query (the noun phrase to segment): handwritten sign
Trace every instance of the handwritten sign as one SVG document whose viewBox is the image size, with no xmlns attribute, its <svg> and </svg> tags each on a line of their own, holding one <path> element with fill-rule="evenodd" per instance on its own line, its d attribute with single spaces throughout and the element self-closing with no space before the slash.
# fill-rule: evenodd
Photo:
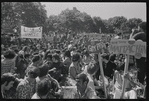
<svg viewBox="0 0 149 101">
<path fill-rule="evenodd" d="M 46 38 L 47 41 L 53 41 L 53 36 L 47 35 Z"/>
<path fill-rule="evenodd" d="M 28 28 L 30 27 L 21 26 L 21 38 L 42 38 L 42 27 L 36 27 Z"/>
<path fill-rule="evenodd" d="M 90 53 L 97 53 L 101 52 L 103 48 L 106 48 L 105 44 L 101 42 L 97 41 L 90 41 L 90 43 L 88 43 L 88 45 L 87 49 L 88 49 Z"/>
<path fill-rule="evenodd" d="M 126 54 L 135 56 L 135 58 L 140 59 L 138 58 L 145 57 L 146 57 L 146 42 L 144 42 L 140 40 L 136 41 L 132 39 L 131 40 L 117 39 L 112 39 L 110 43 L 109 51 L 112 52 L 116 54 Z"/>
<path fill-rule="evenodd" d="M 102 35 L 100 34 L 89 34 L 89 39 L 91 40 L 98 41 L 102 39 Z"/>
</svg>

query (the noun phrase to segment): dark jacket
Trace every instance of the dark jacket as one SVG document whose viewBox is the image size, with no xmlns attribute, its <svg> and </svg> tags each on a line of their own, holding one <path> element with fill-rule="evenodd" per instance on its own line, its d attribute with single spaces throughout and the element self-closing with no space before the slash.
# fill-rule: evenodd
<svg viewBox="0 0 149 101">
<path fill-rule="evenodd" d="M 106 68 L 104 68 L 104 75 L 112 79 L 114 74 L 114 72 L 116 69 L 117 65 L 113 62 L 109 61 L 106 65 Z"/>
<path fill-rule="evenodd" d="M 142 83 L 144 82 L 144 80 L 146 72 L 146 59 L 147 58 L 143 57 L 139 59 L 136 59 L 136 63 L 138 70 L 139 68 L 138 76 L 139 82 Z M 133 39 L 138 40 L 143 40 L 141 41 L 146 42 L 146 33 L 142 32 L 140 32 L 136 34 L 133 36 Z"/>
</svg>

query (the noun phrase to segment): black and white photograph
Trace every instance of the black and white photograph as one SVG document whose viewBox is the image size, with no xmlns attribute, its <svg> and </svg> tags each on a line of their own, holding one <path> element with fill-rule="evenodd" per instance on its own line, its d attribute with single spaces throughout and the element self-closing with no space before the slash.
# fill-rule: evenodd
<svg viewBox="0 0 149 101">
<path fill-rule="evenodd" d="M 146 54 L 147 46 L 146 44 L 147 6 L 146 2 L 1 2 L 1 99 L 146 99 L 146 80 L 147 76 L 146 63 Z"/>
</svg>

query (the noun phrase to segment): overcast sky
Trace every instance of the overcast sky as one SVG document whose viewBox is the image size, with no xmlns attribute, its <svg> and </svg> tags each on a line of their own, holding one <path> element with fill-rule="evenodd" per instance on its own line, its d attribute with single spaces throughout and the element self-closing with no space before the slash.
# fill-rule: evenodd
<svg viewBox="0 0 149 101">
<path fill-rule="evenodd" d="M 85 12 L 91 16 L 93 17 L 94 16 L 98 16 L 102 18 L 102 19 L 106 19 L 116 16 L 123 16 L 127 18 L 127 19 L 134 18 L 140 18 L 144 21 L 146 21 L 146 3 L 136 2 L 126 2 L 120 3 L 120 2 L 115 3 L 105 2 L 106 3 L 102 2 L 103 3 L 99 2 L 80 2 L 76 3 L 66 2 L 40 2 L 45 5 L 46 5 L 45 9 L 47 10 L 47 14 L 48 16 L 53 15 L 57 15 L 61 13 L 61 11 L 62 11 L 68 8 L 71 9 L 74 7 L 76 7 L 79 11 L 84 12 Z"/>
</svg>

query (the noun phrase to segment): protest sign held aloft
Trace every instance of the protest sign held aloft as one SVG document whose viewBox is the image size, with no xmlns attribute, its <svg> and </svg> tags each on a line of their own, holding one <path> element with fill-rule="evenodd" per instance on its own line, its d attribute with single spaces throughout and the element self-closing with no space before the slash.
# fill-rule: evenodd
<svg viewBox="0 0 149 101">
<path fill-rule="evenodd" d="M 42 38 L 42 27 L 32 27 L 28 28 L 30 27 L 21 26 L 21 38 Z"/>
<path fill-rule="evenodd" d="M 109 51 L 114 53 L 117 54 L 126 54 L 135 56 L 135 58 L 140 59 L 138 58 L 145 57 L 146 57 L 146 42 L 144 42 L 140 40 L 136 41 L 131 39 L 131 40 L 116 39 L 112 39 L 110 43 Z"/>
<path fill-rule="evenodd" d="M 91 41 L 89 42 L 88 43 L 88 47 L 87 47 L 89 51 L 89 52 L 94 53 L 98 53 L 102 51 L 102 49 L 106 47 L 105 44 L 99 41 Z"/>
<path fill-rule="evenodd" d="M 89 39 L 92 40 L 96 40 L 94 41 L 98 40 L 101 40 L 102 36 L 101 34 L 89 34 Z"/>
</svg>

